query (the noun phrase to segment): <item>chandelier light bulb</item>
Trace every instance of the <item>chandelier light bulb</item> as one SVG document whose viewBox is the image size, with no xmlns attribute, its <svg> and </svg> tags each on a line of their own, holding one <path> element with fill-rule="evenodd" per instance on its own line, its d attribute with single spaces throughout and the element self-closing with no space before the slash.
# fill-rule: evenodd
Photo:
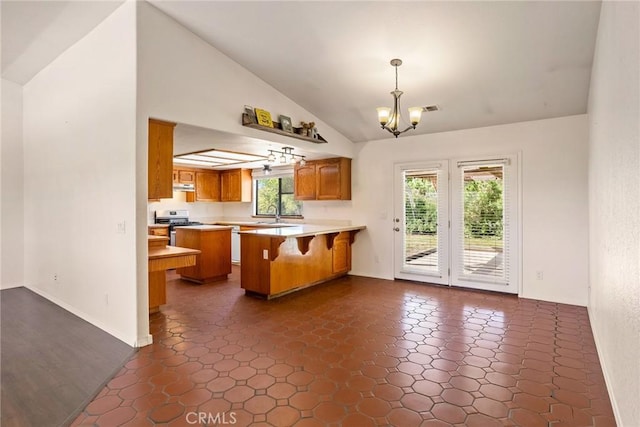
<svg viewBox="0 0 640 427">
<path fill-rule="evenodd" d="M 414 126 L 416 126 L 420 121 L 423 108 L 421 107 L 412 107 L 408 109 L 410 118 L 410 123 Z"/>
<path fill-rule="evenodd" d="M 280 163 L 284 163 L 283 164 L 287 162 L 287 160 L 284 153 L 280 156 Z"/>
<path fill-rule="evenodd" d="M 389 107 L 378 107 L 377 109 L 379 122 L 382 126 L 386 125 L 389 121 L 391 110 Z"/>
<path fill-rule="evenodd" d="M 304 156 L 302 157 L 301 158 L 299 162 L 300 166 L 304 166 L 306 165 L 306 161 Z"/>
<path fill-rule="evenodd" d="M 270 150 L 269 153 L 270 153 L 267 158 L 268 162 L 273 163 L 276 161 L 275 154 L 274 156 L 273 151 Z"/>
</svg>

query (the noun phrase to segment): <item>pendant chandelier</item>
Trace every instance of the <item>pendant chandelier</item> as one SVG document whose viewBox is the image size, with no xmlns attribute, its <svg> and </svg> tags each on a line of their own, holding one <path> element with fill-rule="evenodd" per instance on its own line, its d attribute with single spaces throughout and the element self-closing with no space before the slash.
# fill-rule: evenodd
<svg viewBox="0 0 640 427">
<path fill-rule="evenodd" d="M 411 124 L 405 130 L 399 130 L 401 123 L 400 98 L 403 92 L 398 89 L 398 67 L 402 64 L 402 60 L 398 59 L 393 59 L 389 62 L 395 69 L 395 90 L 390 92 L 394 99 L 393 109 L 386 107 L 381 107 L 377 108 L 379 122 L 382 128 L 393 134 L 396 138 L 401 134 L 411 129 L 415 129 L 421 118 L 423 107 L 412 107 L 408 109 Z"/>
</svg>

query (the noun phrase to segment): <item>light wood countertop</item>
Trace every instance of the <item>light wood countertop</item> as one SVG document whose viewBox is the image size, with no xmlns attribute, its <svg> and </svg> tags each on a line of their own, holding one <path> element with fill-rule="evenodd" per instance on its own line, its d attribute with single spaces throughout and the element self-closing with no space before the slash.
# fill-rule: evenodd
<svg viewBox="0 0 640 427">
<path fill-rule="evenodd" d="M 278 223 L 266 221 L 262 222 L 258 221 L 215 221 L 213 222 L 204 222 L 204 224 L 217 225 L 242 226 L 260 228 L 275 228 L 286 227 L 297 226 L 304 225 L 301 223 L 284 223 L 282 222 Z"/>
<path fill-rule="evenodd" d="M 170 246 L 167 246 L 163 248 L 150 248 L 148 254 L 149 260 L 180 256 L 197 255 L 202 251 L 194 249 Z"/>
<path fill-rule="evenodd" d="M 210 225 L 206 224 L 204 225 L 182 226 L 176 229 L 176 231 L 181 230 L 195 230 L 204 232 L 213 231 L 227 230 L 231 230 L 233 227 L 229 225 Z"/>
<path fill-rule="evenodd" d="M 332 225 L 319 225 L 302 224 L 286 227 L 257 229 L 253 230 L 239 231 L 240 234 L 249 234 L 262 236 L 281 237 L 302 237 L 320 235 L 320 234 L 337 233 L 347 231 L 363 230 L 367 226 L 359 225 L 342 226 Z"/>
</svg>

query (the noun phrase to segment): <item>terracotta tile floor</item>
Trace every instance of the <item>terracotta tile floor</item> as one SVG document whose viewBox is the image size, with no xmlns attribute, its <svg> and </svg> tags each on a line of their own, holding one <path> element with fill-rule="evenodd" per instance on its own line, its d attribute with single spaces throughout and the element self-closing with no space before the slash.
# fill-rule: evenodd
<svg viewBox="0 0 640 427">
<path fill-rule="evenodd" d="M 350 276 L 268 302 L 244 296 L 235 270 L 229 281 L 199 286 L 175 278 L 168 284 L 168 305 L 150 318 L 154 344 L 141 349 L 85 409 L 72 425 L 127 426 L 167 425 L 171 426 L 222 425 L 253 426 L 491 426 L 602 426 L 615 425 L 585 308 L 521 299 L 510 296 Z"/>
</svg>

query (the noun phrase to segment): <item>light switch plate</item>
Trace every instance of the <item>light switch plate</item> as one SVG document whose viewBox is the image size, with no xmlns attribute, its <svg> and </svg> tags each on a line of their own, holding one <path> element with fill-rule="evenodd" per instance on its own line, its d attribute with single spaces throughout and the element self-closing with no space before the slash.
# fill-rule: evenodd
<svg viewBox="0 0 640 427">
<path fill-rule="evenodd" d="M 264 249 L 263 252 L 263 258 L 264 260 L 268 260 L 269 256 L 269 252 L 268 249 Z"/>
</svg>

